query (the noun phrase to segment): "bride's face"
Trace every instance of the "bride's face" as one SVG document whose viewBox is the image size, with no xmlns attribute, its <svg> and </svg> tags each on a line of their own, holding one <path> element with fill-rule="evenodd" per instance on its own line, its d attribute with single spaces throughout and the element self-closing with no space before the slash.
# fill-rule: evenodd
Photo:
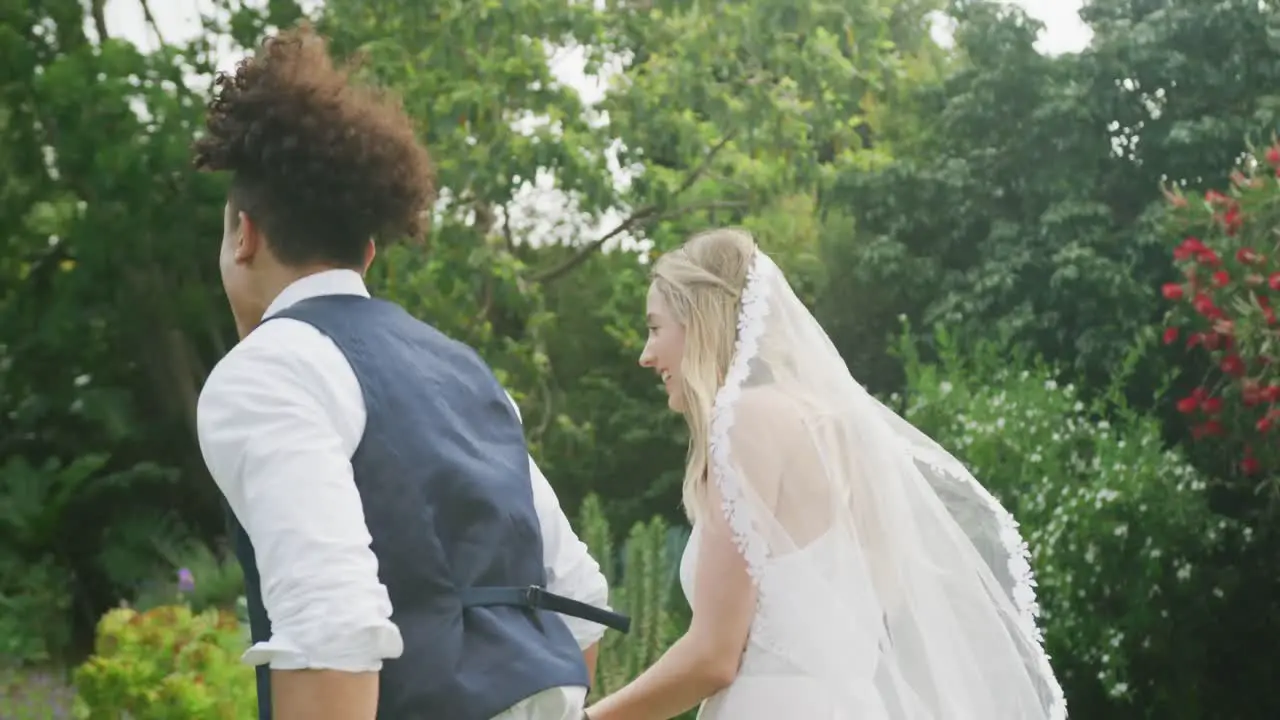
<svg viewBox="0 0 1280 720">
<path fill-rule="evenodd" d="M 681 412 L 684 408 L 681 379 L 681 367 L 685 346 L 685 329 L 671 314 L 663 298 L 655 286 L 651 285 L 647 296 L 646 319 L 648 336 L 639 361 L 642 367 L 653 369 L 660 377 L 668 396 L 668 405 L 673 411 Z"/>
</svg>

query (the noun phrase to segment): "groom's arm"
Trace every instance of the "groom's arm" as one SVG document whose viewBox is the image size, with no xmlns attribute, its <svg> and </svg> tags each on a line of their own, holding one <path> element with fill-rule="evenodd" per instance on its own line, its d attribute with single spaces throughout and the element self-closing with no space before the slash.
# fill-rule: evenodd
<svg viewBox="0 0 1280 720">
<path fill-rule="evenodd" d="M 391 606 L 385 587 L 380 583 L 359 494 L 355 488 L 350 457 L 363 432 L 365 413 L 358 383 L 338 348 L 310 326 L 281 318 L 261 326 L 232 351 L 214 370 L 201 394 L 198 410 L 199 442 L 211 473 L 252 542 L 261 579 L 262 599 L 272 623 L 271 639 L 254 645 L 245 656 L 246 663 L 271 666 L 275 720 L 372 720 L 376 713 L 381 660 L 400 656 L 403 648 L 399 631 L 390 620 Z"/>
<path fill-rule="evenodd" d="M 599 565 L 591 555 L 586 545 L 578 538 L 565 514 L 551 485 L 534 460 L 530 456 L 529 465 L 535 507 L 540 523 L 548 591 L 597 607 L 608 609 L 608 584 Z M 564 616 L 564 620 L 583 652 L 590 679 L 594 682 L 599 642 L 605 631 L 605 627 L 579 618 Z M 519 410 L 512 398 L 512 403 L 519 417 Z"/>
</svg>

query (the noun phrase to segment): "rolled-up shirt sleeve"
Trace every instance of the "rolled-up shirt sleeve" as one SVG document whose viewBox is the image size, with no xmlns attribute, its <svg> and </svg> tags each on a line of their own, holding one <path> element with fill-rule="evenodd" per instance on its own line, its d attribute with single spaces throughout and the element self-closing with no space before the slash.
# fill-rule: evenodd
<svg viewBox="0 0 1280 720">
<path fill-rule="evenodd" d="M 541 529 L 548 591 L 603 609 L 611 609 L 608 604 L 609 591 L 607 581 L 597 561 L 592 557 L 588 548 L 577 536 L 563 510 L 551 485 L 531 456 L 529 465 L 535 509 L 539 519 Z M 562 616 L 580 648 L 585 649 L 598 642 L 606 631 L 604 626 L 575 617 Z M 513 398 L 508 396 L 519 418 L 519 409 Z"/>
<path fill-rule="evenodd" d="M 330 342 L 309 327 L 281 320 L 265 325 L 240 344 L 215 368 L 201 394 L 198 407 L 198 439 L 209 470 L 251 540 L 261 578 L 262 599 L 273 628 L 271 638 L 248 649 L 244 662 L 280 670 L 325 669 L 353 672 L 379 671 L 383 660 L 400 656 L 404 646 L 398 629 L 390 620 L 392 609 L 386 588 L 378 579 L 378 568 L 350 460 L 354 447 L 350 432 L 344 434 L 324 391 L 334 374 L 314 341 Z M 277 333 L 268 343 L 253 336 Z"/>
</svg>

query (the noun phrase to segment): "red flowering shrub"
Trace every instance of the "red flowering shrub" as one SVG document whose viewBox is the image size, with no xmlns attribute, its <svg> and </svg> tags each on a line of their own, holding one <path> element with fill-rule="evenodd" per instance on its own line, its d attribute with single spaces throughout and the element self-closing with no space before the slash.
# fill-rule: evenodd
<svg viewBox="0 0 1280 720">
<path fill-rule="evenodd" d="M 1239 467 L 1245 475 L 1273 475 L 1280 471 L 1280 331 L 1276 308 L 1280 303 L 1280 142 L 1269 147 L 1245 172 L 1233 172 L 1231 186 L 1224 192 L 1209 190 L 1201 201 L 1190 200 L 1179 192 L 1167 192 L 1176 226 L 1186 234 L 1172 254 L 1182 278 L 1162 286 L 1162 295 L 1174 304 L 1163 338 L 1166 344 L 1182 343 L 1189 351 L 1209 353 L 1217 370 L 1176 405 L 1191 420 L 1193 438 L 1223 437 L 1240 444 Z"/>
</svg>

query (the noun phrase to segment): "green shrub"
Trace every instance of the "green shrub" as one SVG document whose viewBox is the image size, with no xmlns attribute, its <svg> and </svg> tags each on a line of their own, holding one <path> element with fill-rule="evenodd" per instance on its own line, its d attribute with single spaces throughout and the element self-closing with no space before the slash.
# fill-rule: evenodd
<svg viewBox="0 0 1280 720">
<path fill-rule="evenodd" d="M 232 614 L 217 609 L 196 614 L 184 605 L 163 606 L 141 613 L 125 608 L 107 612 L 98 625 L 95 654 L 75 672 L 76 717 L 85 720 L 175 720 L 179 718 L 199 718 L 203 720 L 241 720 L 256 716 L 256 695 L 253 668 L 239 662 L 247 641 L 241 626 Z"/>
<path fill-rule="evenodd" d="M 902 345 L 909 379 L 905 417 L 959 457 L 1018 519 L 1033 553 L 1047 644 L 1071 701 L 1080 717 L 1207 717 L 1197 705 L 1196 685 L 1209 661 L 1200 645 L 1227 589 L 1219 567 L 1209 559 L 1234 534 L 1232 526 L 1209 511 L 1206 498 L 1207 481 L 1180 452 L 1164 446 L 1159 421 L 1130 411 L 1114 392 L 1109 397 L 1087 400 L 1070 384 L 1059 384 L 1052 368 L 1003 355 L 998 347 L 985 343 L 964 357 L 943 333 L 939 335 L 940 364 L 923 364 L 908 344 Z M 1177 708 L 1165 714 L 1150 715 L 1156 707 Z"/>
</svg>

